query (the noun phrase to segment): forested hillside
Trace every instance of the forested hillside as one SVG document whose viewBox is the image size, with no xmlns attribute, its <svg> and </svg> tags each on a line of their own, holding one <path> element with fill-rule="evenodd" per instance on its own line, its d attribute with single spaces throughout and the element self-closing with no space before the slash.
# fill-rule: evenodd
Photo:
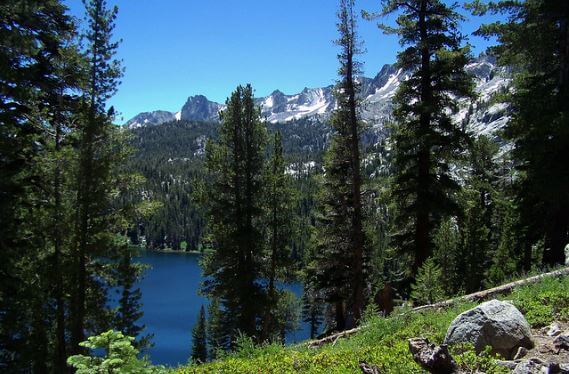
<svg viewBox="0 0 569 374">
<path fill-rule="evenodd" d="M 130 235 L 134 242 L 142 244 L 152 249 L 201 250 L 203 246 L 205 223 L 204 213 L 200 208 L 193 191 L 196 183 L 205 177 L 204 163 L 206 142 L 218 138 L 219 122 L 182 121 L 165 122 L 159 126 L 146 126 L 129 131 L 129 141 L 135 152 L 126 164 L 127 170 L 139 173 L 145 177 L 145 183 L 130 195 L 133 200 L 146 199 L 156 202 L 157 210 L 149 217 L 140 219 L 135 230 L 131 231 Z M 282 135 L 284 156 L 288 173 L 294 177 L 294 183 L 300 194 L 297 210 L 299 220 L 298 229 L 304 231 L 309 227 L 316 190 L 315 177 L 321 173 L 324 150 L 329 141 L 330 126 L 315 119 L 303 119 L 285 124 L 273 124 L 268 126 L 269 133 L 280 131 Z M 295 245 L 295 259 L 302 259 L 308 234 L 304 233 Z"/>
</svg>

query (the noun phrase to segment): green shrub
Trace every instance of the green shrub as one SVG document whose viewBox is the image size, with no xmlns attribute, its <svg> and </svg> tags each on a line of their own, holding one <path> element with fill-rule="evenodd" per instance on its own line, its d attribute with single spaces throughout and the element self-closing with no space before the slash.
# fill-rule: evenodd
<svg viewBox="0 0 569 374">
<path fill-rule="evenodd" d="M 92 355 L 93 356 L 76 355 L 69 357 L 67 361 L 70 366 L 76 369 L 76 374 L 97 374 L 101 373 L 110 374 L 122 374 L 139 373 L 143 374 L 162 373 L 166 372 L 163 367 L 153 366 L 145 359 L 137 359 L 138 351 L 132 344 L 134 337 L 125 336 L 120 332 L 111 330 L 97 336 L 89 337 L 87 341 L 80 343 L 80 346 L 95 350 L 102 349 L 106 353 L 102 356 Z"/>
<path fill-rule="evenodd" d="M 491 347 L 486 347 L 485 351 L 481 352 L 480 354 L 476 354 L 474 350 L 474 346 L 470 344 L 460 345 L 451 347 L 451 353 L 457 363 L 458 367 L 463 371 L 469 373 L 505 374 L 511 372 L 508 368 L 497 365 L 496 360 L 500 359 L 500 356 L 491 354 Z"/>
<path fill-rule="evenodd" d="M 517 308 L 523 313 L 530 324 L 534 327 L 539 327 L 547 325 L 556 320 L 569 320 L 569 277 L 561 278 L 547 278 L 536 284 L 515 289 L 507 299 L 512 299 Z"/>
</svg>

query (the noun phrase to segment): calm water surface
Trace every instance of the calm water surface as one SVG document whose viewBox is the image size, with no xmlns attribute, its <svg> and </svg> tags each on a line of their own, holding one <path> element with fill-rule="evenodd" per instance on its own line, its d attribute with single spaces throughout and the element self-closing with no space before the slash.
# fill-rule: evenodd
<svg viewBox="0 0 569 374">
<path fill-rule="evenodd" d="M 142 292 L 143 312 L 142 323 L 146 325 L 145 333 L 154 334 L 154 347 L 147 351 L 152 363 L 172 366 L 187 363 L 191 350 L 191 331 L 196 320 L 202 305 L 207 305 L 207 299 L 197 294 L 201 280 L 201 270 L 198 263 L 200 256 L 189 254 L 165 253 L 146 252 L 139 258 L 140 262 L 150 265 L 151 269 L 146 272 L 145 278 L 138 284 Z M 286 342 L 294 342 L 309 339 L 309 325 L 303 324 L 299 330 L 289 334 Z M 300 297 L 302 290 L 302 284 L 294 284 L 286 286 Z"/>
</svg>

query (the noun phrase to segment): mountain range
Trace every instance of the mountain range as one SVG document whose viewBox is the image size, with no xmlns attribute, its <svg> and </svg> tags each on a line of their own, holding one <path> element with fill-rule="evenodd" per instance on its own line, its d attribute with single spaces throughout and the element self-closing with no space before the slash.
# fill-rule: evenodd
<svg viewBox="0 0 569 374">
<path fill-rule="evenodd" d="M 466 99 L 461 100 L 460 110 L 454 115 L 456 120 L 465 122 L 470 130 L 478 134 L 490 134 L 504 125 L 508 118 L 507 107 L 503 104 L 493 102 L 492 97 L 508 88 L 511 74 L 507 68 L 497 66 L 495 59 L 491 56 L 481 55 L 466 66 L 466 70 L 475 78 L 477 97 L 474 101 Z M 315 118 L 325 121 L 334 109 L 336 104 L 333 92 L 334 87 L 330 85 L 324 87 L 303 89 L 300 93 L 288 95 L 278 90 L 273 91 L 270 95 L 255 99 L 261 110 L 262 117 L 271 123 L 285 123 L 305 118 Z M 389 120 L 393 109 L 392 100 L 401 82 L 410 75 L 393 64 L 383 66 L 374 78 L 362 77 L 358 78 L 361 87 L 360 94 L 362 101 L 361 118 L 373 129 L 381 131 Z M 124 124 L 131 129 L 147 126 L 154 126 L 178 120 L 197 121 L 219 121 L 219 111 L 224 109 L 225 105 L 211 101 L 202 95 L 190 96 L 179 112 L 157 111 L 140 113 Z"/>
</svg>

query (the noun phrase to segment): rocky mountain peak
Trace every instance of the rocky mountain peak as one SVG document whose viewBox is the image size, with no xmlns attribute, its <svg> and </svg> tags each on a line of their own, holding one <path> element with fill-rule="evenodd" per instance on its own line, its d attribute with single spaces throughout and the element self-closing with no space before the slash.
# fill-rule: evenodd
<svg viewBox="0 0 569 374">
<path fill-rule="evenodd" d="M 506 68 L 497 67 L 494 56 L 481 55 L 465 67 L 475 78 L 478 99 L 476 103 L 462 103 L 460 112 L 456 114 L 457 120 L 468 120 L 473 131 L 487 133 L 503 126 L 507 119 L 503 105 L 490 102 L 490 98 L 497 92 L 506 88 L 509 83 L 509 73 Z M 258 98 L 254 101 L 261 109 L 262 116 L 270 123 L 283 123 L 303 118 L 326 119 L 334 110 L 336 103 L 332 85 L 324 87 L 314 88 L 306 87 L 298 94 L 288 95 L 277 89 L 265 97 Z M 393 110 L 392 101 L 401 81 L 405 80 L 409 73 L 403 71 L 394 64 L 385 64 L 373 78 L 359 77 L 358 82 L 361 88 L 362 107 L 361 118 L 379 131 L 384 127 L 384 123 L 390 119 Z M 174 120 L 219 121 L 219 112 L 226 106 L 209 100 L 203 94 L 189 97 L 179 113 L 161 111 L 141 113 L 126 124 L 132 128 L 148 125 L 154 125 Z"/>
<path fill-rule="evenodd" d="M 181 110 L 181 114 L 180 118 L 183 120 L 210 121 L 215 121 L 219 120 L 219 112 L 221 108 L 222 110 L 222 105 L 208 100 L 204 95 L 196 95 L 189 97 L 184 105 Z"/>
</svg>

